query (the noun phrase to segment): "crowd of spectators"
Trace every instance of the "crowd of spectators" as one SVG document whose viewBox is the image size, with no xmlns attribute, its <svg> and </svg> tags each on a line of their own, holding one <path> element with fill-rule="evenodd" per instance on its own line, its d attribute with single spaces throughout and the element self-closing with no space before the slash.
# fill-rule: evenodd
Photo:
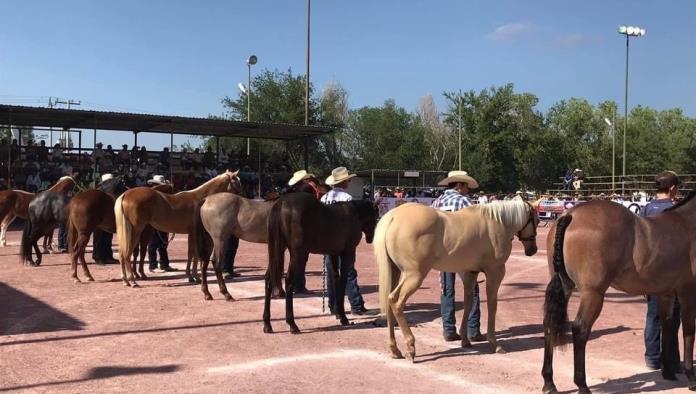
<svg viewBox="0 0 696 394">
<path fill-rule="evenodd" d="M 250 198 L 264 197 L 269 191 L 283 189 L 292 173 L 286 158 L 270 157 L 262 158 L 260 172 L 258 159 L 250 159 L 243 156 L 221 150 L 219 155 L 209 147 L 202 153 L 200 148 L 196 148 L 192 151 L 184 147 L 179 153 L 172 154 L 167 147 L 158 152 L 148 151 L 145 146 L 134 146 L 130 149 L 125 143 L 117 152 L 110 144 L 105 149 L 102 143 L 97 143 L 93 150 L 83 149 L 80 155 L 77 149 L 66 149 L 56 143 L 50 150 L 46 145 L 46 141 L 40 140 L 37 146 L 31 139 L 25 146 L 20 147 L 15 139 L 9 144 L 3 139 L 0 151 L 0 190 L 10 187 L 34 192 L 47 189 L 63 175 L 79 175 L 80 181 L 86 186 L 106 172 L 124 176 L 127 187 L 144 186 L 153 175 L 159 174 L 169 178 L 170 174 L 176 190 L 180 191 L 193 189 L 215 176 L 227 170 L 238 170 L 243 189 L 243 194 Z M 12 169 L 8 175 L 8 160 Z"/>
</svg>

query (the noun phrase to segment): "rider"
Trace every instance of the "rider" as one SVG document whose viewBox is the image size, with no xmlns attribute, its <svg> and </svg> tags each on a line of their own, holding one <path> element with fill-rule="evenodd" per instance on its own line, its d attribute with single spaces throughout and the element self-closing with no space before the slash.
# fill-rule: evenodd
<svg viewBox="0 0 696 394">
<path fill-rule="evenodd" d="M 658 296 L 647 296 L 647 310 L 644 334 L 645 348 L 645 361 L 648 368 L 654 370 L 660 369 L 661 365 L 661 325 L 658 313 Z M 672 171 L 664 171 L 655 177 L 656 198 L 642 209 L 640 216 L 645 217 L 652 216 L 658 214 L 672 206 L 680 185 L 680 181 L 678 175 Z M 673 317 L 675 324 L 675 331 L 672 337 L 675 342 L 673 347 L 674 353 L 665 358 L 670 360 L 674 360 L 678 363 L 680 359 L 677 334 L 680 320 L 680 311 L 678 299 L 675 299 L 673 310 Z M 673 369 L 678 371 L 680 366 L 678 365 Z"/>
<path fill-rule="evenodd" d="M 339 268 L 341 272 L 345 272 L 347 278 L 346 287 L 346 292 L 351 306 L 352 314 L 357 315 L 376 315 L 379 311 L 365 308 L 364 301 L 359 289 L 357 278 L 357 272 L 354 267 L 355 263 L 355 254 L 352 258 L 348 257 L 339 259 Z M 339 202 L 346 202 L 352 200 L 352 196 L 346 192 L 350 179 L 356 176 L 355 174 L 350 174 L 346 167 L 339 167 L 334 169 L 329 177 L 325 181 L 326 184 L 333 187 L 328 193 L 321 197 L 321 202 L 325 204 L 333 204 Z M 334 313 L 334 306 L 336 301 L 334 297 L 334 284 L 332 275 L 327 275 L 327 285 L 329 300 L 329 308 L 332 314 Z M 328 266 L 330 256 L 325 255 L 324 260 L 325 270 L 329 272 Z"/>
<path fill-rule="evenodd" d="M 467 196 L 470 188 L 478 188 L 478 182 L 464 171 L 450 171 L 447 177 L 438 183 L 438 186 L 448 186 L 441 196 L 434 200 L 431 206 L 442 211 L 454 212 L 472 205 Z M 455 273 L 449 272 L 441 272 L 441 310 L 443 329 L 443 336 L 446 341 L 454 341 L 461 340 L 461 336 L 456 332 L 455 303 Z M 480 310 L 479 287 L 477 282 L 474 291 L 473 307 L 468 318 L 468 324 L 467 335 L 470 341 L 483 341 L 487 339 L 480 333 Z M 463 273 L 458 273 L 463 280 Z"/>
</svg>

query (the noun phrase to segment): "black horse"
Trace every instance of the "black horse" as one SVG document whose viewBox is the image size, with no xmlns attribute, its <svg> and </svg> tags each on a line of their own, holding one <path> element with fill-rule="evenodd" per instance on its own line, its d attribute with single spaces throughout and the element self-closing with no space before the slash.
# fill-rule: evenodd
<svg viewBox="0 0 696 394">
<path fill-rule="evenodd" d="M 268 236 L 269 264 L 265 279 L 265 301 L 263 317 L 265 334 L 273 332 L 270 320 L 270 303 L 272 290 L 280 287 L 283 274 L 285 249 L 289 249 L 290 261 L 285 281 L 286 311 L 286 320 L 291 332 L 295 334 L 300 332 L 294 320 L 293 305 L 293 275 L 298 270 L 304 271 L 309 253 L 331 255 L 330 274 L 334 276 L 336 305 L 335 310 L 336 316 L 344 326 L 349 324 L 344 309 L 344 298 L 346 283 L 346 272 L 338 272 L 338 257 L 354 258 L 356 248 L 364 233 L 368 244 L 372 241 L 378 217 L 378 208 L 370 201 L 362 200 L 324 205 L 309 193 L 292 193 L 283 196 L 276 202 L 271 211 L 268 224 L 269 238 Z"/>
<path fill-rule="evenodd" d="M 35 266 L 41 265 L 42 255 L 37 244 L 39 238 L 43 236 L 47 236 L 53 233 L 54 229 L 61 223 L 65 223 L 67 216 L 67 211 L 68 199 L 65 194 L 48 191 L 44 191 L 35 197 L 28 206 L 28 219 L 26 220 L 21 240 L 20 253 L 21 262 L 25 264 L 28 262 Z M 32 246 L 37 256 L 36 262 L 32 258 Z"/>
</svg>

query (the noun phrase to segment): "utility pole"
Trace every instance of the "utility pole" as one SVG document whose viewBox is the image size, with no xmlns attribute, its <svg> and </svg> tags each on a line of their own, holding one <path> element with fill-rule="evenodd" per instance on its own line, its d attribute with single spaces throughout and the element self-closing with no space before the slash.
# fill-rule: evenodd
<svg viewBox="0 0 696 394">
<path fill-rule="evenodd" d="M 71 105 L 75 105 L 77 106 L 81 105 L 81 100 L 63 99 L 57 98 L 53 101 L 53 105 L 60 104 L 67 105 L 67 109 L 70 109 Z M 61 133 L 61 146 L 69 148 L 69 130 L 63 130 Z"/>
</svg>

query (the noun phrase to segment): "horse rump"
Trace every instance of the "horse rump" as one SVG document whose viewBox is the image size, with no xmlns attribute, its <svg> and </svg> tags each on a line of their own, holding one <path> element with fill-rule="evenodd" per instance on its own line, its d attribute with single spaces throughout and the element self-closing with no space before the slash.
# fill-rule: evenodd
<svg viewBox="0 0 696 394">
<path fill-rule="evenodd" d="M 569 215 L 565 215 L 558 219 L 555 236 L 553 262 L 554 272 L 553 276 L 546 289 L 544 307 L 544 321 L 543 321 L 545 336 L 549 336 L 552 346 L 562 346 L 569 343 L 570 339 L 567 309 L 571 291 L 574 286 L 570 282 L 565 265 L 563 253 L 563 245 L 566 228 L 570 223 L 573 218 Z"/>
<path fill-rule="evenodd" d="M 195 253 L 197 258 L 202 261 L 209 261 L 213 247 L 213 242 L 212 238 L 205 228 L 202 221 L 200 213 L 201 213 L 201 207 L 205 201 L 205 198 L 203 200 L 195 204 L 193 222 L 194 220 L 195 248 Z"/>
</svg>

